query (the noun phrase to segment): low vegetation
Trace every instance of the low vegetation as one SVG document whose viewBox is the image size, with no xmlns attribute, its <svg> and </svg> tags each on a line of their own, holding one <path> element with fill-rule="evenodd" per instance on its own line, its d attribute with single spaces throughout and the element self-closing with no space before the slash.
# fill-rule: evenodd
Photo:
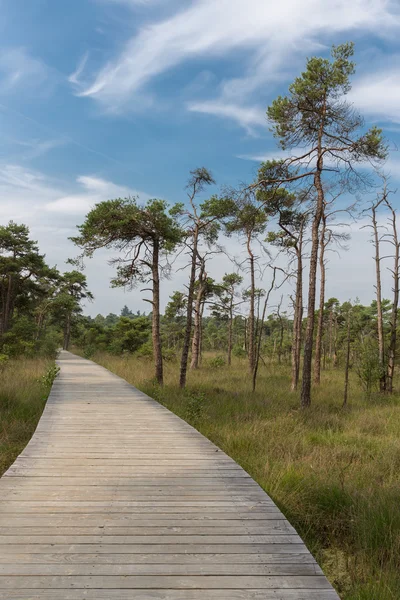
<svg viewBox="0 0 400 600">
<path fill-rule="evenodd" d="M 251 393 L 250 382 L 243 377 L 247 359 L 233 358 L 232 367 L 227 367 L 224 358 L 205 353 L 201 370 L 190 371 L 186 390 L 178 389 L 179 361 L 166 362 L 164 388 L 155 384 L 151 360 L 131 355 L 117 357 L 106 353 L 96 353 L 93 358 L 100 364 L 132 383 L 186 420 L 230 455 L 267 491 L 301 535 L 344 600 L 391 600 L 400 597 L 400 483 L 400 395 L 371 394 L 368 400 L 356 374 L 350 374 L 349 406 L 342 409 L 342 371 L 327 370 L 322 373 L 322 385 L 314 388 L 315 403 L 308 411 L 300 410 L 298 392 L 289 393 L 290 365 L 269 364 L 260 367 L 259 384 L 255 393 Z"/>
<path fill-rule="evenodd" d="M 5 472 L 29 441 L 35 430 L 45 405 L 46 400 L 56 373 L 53 360 L 49 358 L 20 358 L 0 362 L 0 476 Z"/>
</svg>

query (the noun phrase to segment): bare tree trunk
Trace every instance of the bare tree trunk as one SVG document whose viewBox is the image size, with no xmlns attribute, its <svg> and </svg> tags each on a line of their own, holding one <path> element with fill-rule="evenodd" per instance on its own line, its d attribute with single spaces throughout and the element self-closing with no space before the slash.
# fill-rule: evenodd
<svg viewBox="0 0 400 600">
<path fill-rule="evenodd" d="M 185 388 L 186 382 L 187 370 L 190 344 L 190 340 L 192 329 L 194 292 L 196 276 L 197 255 L 198 243 L 198 227 L 196 226 L 193 238 L 193 242 L 191 262 L 191 269 L 188 289 L 186 322 L 181 359 L 180 370 L 180 377 L 179 384 L 181 388 Z"/>
<path fill-rule="evenodd" d="M 301 404 L 302 408 L 308 408 L 311 404 L 311 389 L 312 367 L 313 341 L 315 314 L 316 286 L 318 257 L 319 241 L 319 227 L 323 213 L 324 199 L 324 193 L 321 178 L 321 173 L 322 165 L 315 175 L 315 186 L 317 190 L 317 205 L 315 211 L 312 227 L 312 243 L 310 259 L 309 285 L 308 296 L 307 324 L 305 336 L 303 366 L 303 373 L 301 395 Z M 323 163 L 322 158 L 317 162 Z"/>
<path fill-rule="evenodd" d="M 303 250 L 303 229 L 304 225 L 302 225 L 296 250 L 297 256 L 297 266 L 296 289 L 295 305 L 292 342 L 292 375 L 291 390 L 293 391 L 297 389 L 299 380 L 301 353 L 302 331 L 303 307 L 303 258 L 302 254 Z"/>
<path fill-rule="evenodd" d="M 387 201 L 387 204 L 392 213 L 393 244 L 395 252 L 394 257 L 394 267 L 392 272 L 393 276 L 393 300 L 390 324 L 390 339 L 388 351 L 387 380 L 387 391 L 392 394 L 393 390 L 393 382 L 394 376 L 396 355 L 397 333 L 398 309 L 399 302 L 400 252 L 400 247 L 398 237 L 396 218 L 396 212 Z"/>
<path fill-rule="evenodd" d="M 155 238 L 153 246 L 152 273 L 153 284 L 152 293 L 152 334 L 153 350 L 155 366 L 155 377 L 159 385 L 163 385 L 163 365 L 162 350 L 160 328 L 160 288 L 159 265 L 159 241 Z"/>
<path fill-rule="evenodd" d="M 194 329 L 192 343 L 192 355 L 190 369 L 196 369 L 199 367 L 201 332 L 201 316 L 202 302 L 205 289 L 206 280 L 207 276 L 205 272 L 205 261 L 202 259 L 198 282 L 199 284 L 196 298 L 194 306 Z"/>
<path fill-rule="evenodd" d="M 200 325 L 199 329 L 200 333 L 199 340 L 199 364 L 200 366 L 202 362 L 203 352 L 203 317 L 204 313 L 205 303 L 204 292 L 201 304 L 200 315 Z M 214 350 L 215 348 L 215 343 L 214 345 Z"/>
<path fill-rule="evenodd" d="M 256 345 L 255 351 L 255 355 L 254 370 L 252 374 L 252 391 L 255 392 L 257 379 L 258 370 L 259 362 L 261 351 L 261 347 L 263 327 L 264 322 L 270 295 L 273 290 L 275 286 L 276 272 L 276 267 L 273 270 L 273 276 L 272 280 L 271 285 L 266 296 L 262 313 L 261 321 L 261 325 Z"/>
<path fill-rule="evenodd" d="M 383 317 L 382 304 L 381 270 L 380 265 L 380 244 L 378 228 L 376 216 L 376 206 L 372 206 L 372 220 L 374 236 L 375 256 L 376 278 L 376 288 L 377 310 L 378 345 L 379 353 L 379 363 L 381 371 L 380 384 L 380 390 L 381 392 L 385 391 L 386 386 L 385 377 L 385 362 L 384 339 Z"/>
<path fill-rule="evenodd" d="M 283 299 L 283 296 L 282 296 L 279 304 L 277 310 L 277 316 L 279 321 L 280 329 L 279 337 L 278 356 L 278 364 L 281 364 L 282 352 L 283 347 L 284 331 L 284 327 L 282 318 L 280 312 L 281 307 Z"/>
<path fill-rule="evenodd" d="M 324 210 L 325 199 L 322 181 L 323 158 L 322 147 L 322 140 L 326 111 L 326 97 L 324 100 L 323 114 L 319 130 L 318 141 L 318 156 L 316 170 L 314 177 L 314 184 L 317 194 L 316 206 L 312 226 L 312 243 L 310 259 L 310 265 L 308 299 L 307 323 L 304 348 L 303 373 L 301 395 L 301 404 L 302 408 L 308 408 L 311 404 L 311 390 L 312 368 L 313 342 L 315 311 L 316 287 L 318 256 L 319 238 L 319 229 Z"/>
<path fill-rule="evenodd" d="M 64 331 L 64 338 L 63 349 L 68 351 L 69 347 L 71 334 L 71 313 L 67 313 L 66 321 Z"/>
<path fill-rule="evenodd" d="M 44 322 L 45 315 L 44 312 L 39 312 L 37 319 L 37 324 L 35 336 L 35 341 L 38 341 L 40 338 Z"/>
<path fill-rule="evenodd" d="M 348 397 L 349 377 L 350 354 L 351 334 L 350 336 L 351 330 L 351 309 L 349 309 L 347 319 L 347 331 L 346 352 L 345 375 L 344 394 L 343 407 L 347 406 Z"/>
<path fill-rule="evenodd" d="M 329 357 L 331 366 L 332 366 L 333 350 L 333 306 L 331 306 L 329 316 Z"/>
<path fill-rule="evenodd" d="M 7 284 L 7 290 L 5 295 L 5 299 L 3 309 L 1 323 L 0 328 L 1 326 L 0 333 L 2 335 L 8 331 L 10 323 L 10 317 L 12 309 L 12 293 L 13 281 L 12 276 L 10 273 L 7 278 L 8 283 Z"/>
<path fill-rule="evenodd" d="M 319 258 L 320 274 L 320 287 L 319 310 L 317 327 L 314 368 L 314 384 L 320 384 L 321 370 L 321 364 L 322 342 L 324 321 L 323 320 L 324 315 L 325 295 L 326 276 L 325 257 L 325 249 L 327 244 L 326 237 L 326 216 L 324 213 L 321 220 L 322 224 L 320 238 L 320 254 Z"/>
<path fill-rule="evenodd" d="M 231 299 L 229 310 L 228 334 L 228 342 L 227 357 L 227 361 L 229 366 L 231 365 L 232 349 L 233 341 L 232 343 L 233 337 L 233 296 Z"/>
<path fill-rule="evenodd" d="M 255 260 L 251 248 L 251 238 L 248 234 L 247 243 L 247 250 L 249 255 L 250 269 L 250 304 L 248 322 L 248 350 L 249 368 L 250 374 L 253 374 L 255 363 Z"/>
<path fill-rule="evenodd" d="M 334 319 L 334 329 L 333 348 L 333 367 L 336 368 L 338 364 L 337 344 L 337 317 L 335 314 Z"/>
</svg>

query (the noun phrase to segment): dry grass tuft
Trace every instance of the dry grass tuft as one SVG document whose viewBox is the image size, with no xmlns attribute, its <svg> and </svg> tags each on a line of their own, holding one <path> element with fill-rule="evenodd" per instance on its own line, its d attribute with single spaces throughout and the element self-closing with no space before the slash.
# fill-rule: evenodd
<svg viewBox="0 0 400 600">
<path fill-rule="evenodd" d="M 9 361 L 0 374 L 0 475 L 9 467 L 31 438 L 35 430 L 43 410 L 50 388 L 49 383 L 43 380 L 43 376 L 53 367 L 54 361 L 42 358 L 30 359 L 20 358 Z"/>
</svg>

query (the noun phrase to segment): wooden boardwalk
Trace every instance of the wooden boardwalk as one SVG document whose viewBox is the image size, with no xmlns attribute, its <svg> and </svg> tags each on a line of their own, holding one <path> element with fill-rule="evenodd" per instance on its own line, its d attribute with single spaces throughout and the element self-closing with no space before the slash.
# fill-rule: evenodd
<svg viewBox="0 0 400 600">
<path fill-rule="evenodd" d="M 63 351 L 59 360 L 61 372 L 54 384 L 45 410 L 34 437 L 0 482 L 0 600 L 331 600 L 339 599 L 298 535 L 266 494 L 235 462 L 187 424 L 157 403 L 102 367 Z"/>
</svg>

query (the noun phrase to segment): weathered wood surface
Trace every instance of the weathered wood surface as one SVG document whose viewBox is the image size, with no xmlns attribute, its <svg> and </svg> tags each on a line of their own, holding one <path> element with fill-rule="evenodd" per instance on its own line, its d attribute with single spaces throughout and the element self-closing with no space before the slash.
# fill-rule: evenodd
<svg viewBox="0 0 400 600">
<path fill-rule="evenodd" d="M 123 380 L 90 361 L 62 352 L 59 359 L 60 374 L 54 384 L 44 413 L 34 436 L 21 455 L 0 481 L 0 600 L 338 600 L 337 596 L 298 535 L 264 491 L 230 458 L 183 421 Z"/>
</svg>

